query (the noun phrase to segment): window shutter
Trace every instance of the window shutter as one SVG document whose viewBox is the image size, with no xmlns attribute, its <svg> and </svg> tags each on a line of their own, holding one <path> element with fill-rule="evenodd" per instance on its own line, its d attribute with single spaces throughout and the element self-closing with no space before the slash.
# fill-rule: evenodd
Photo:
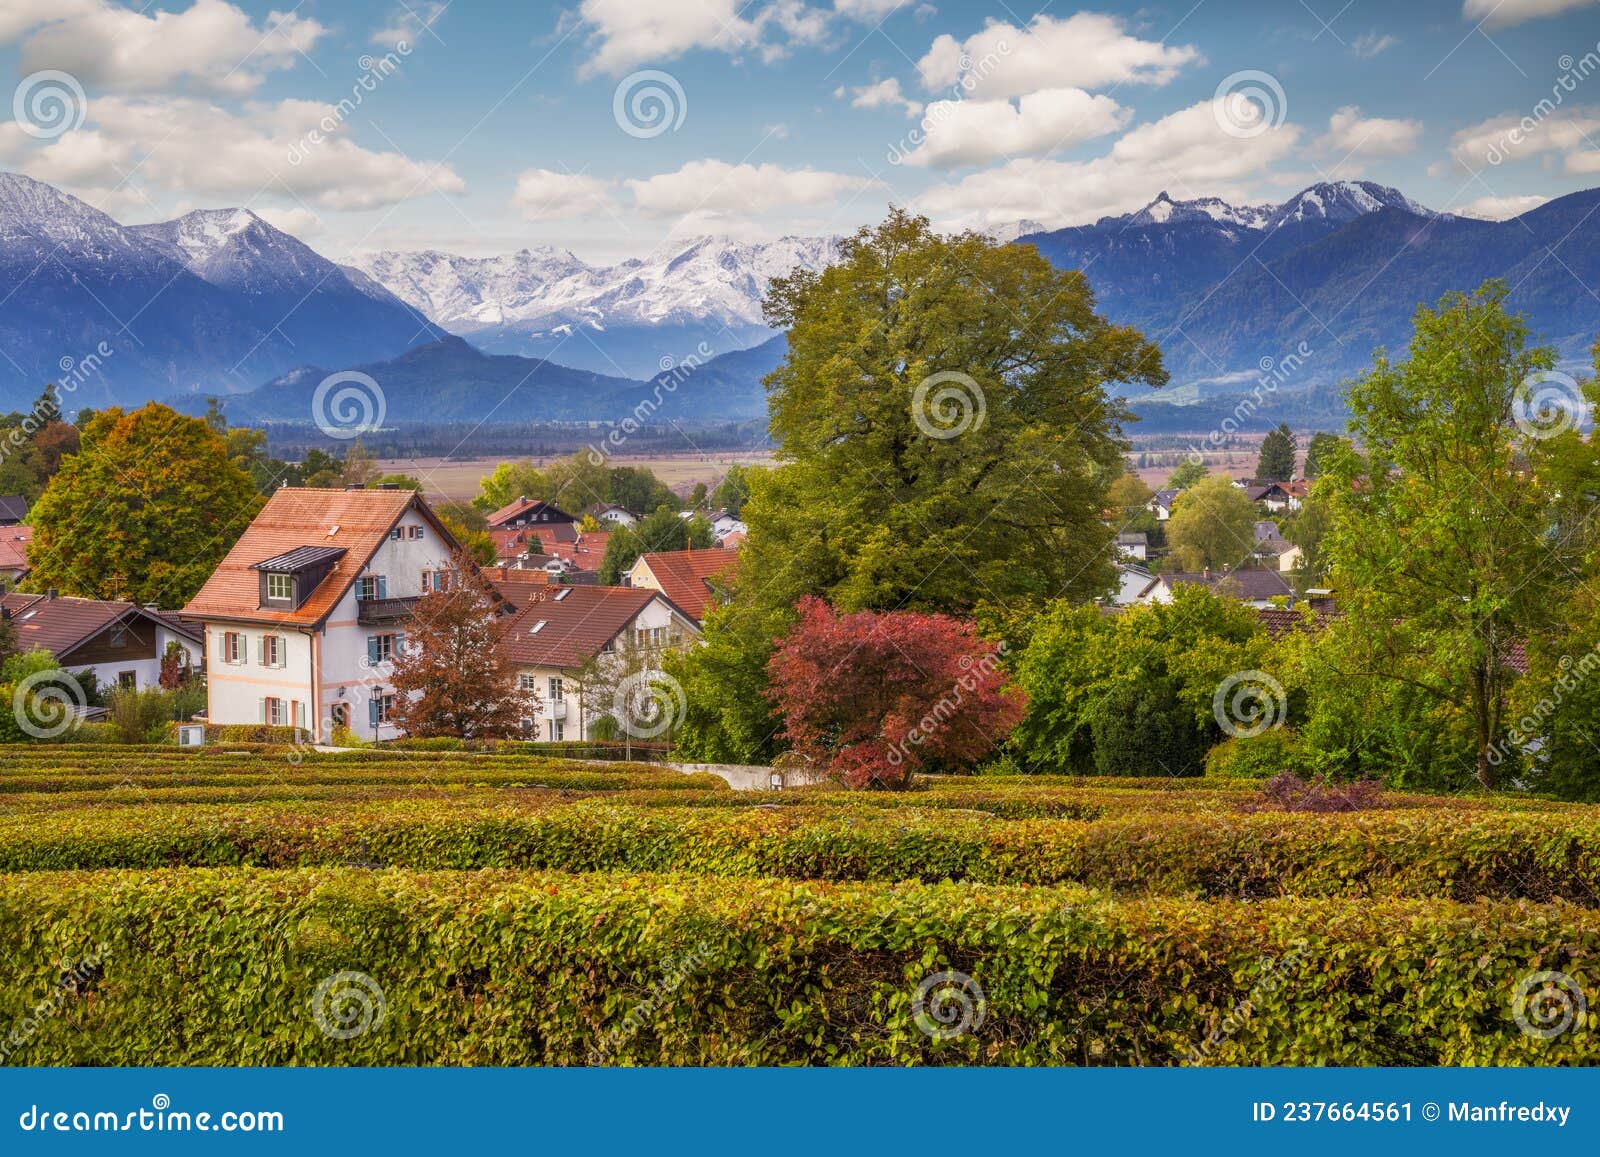
<svg viewBox="0 0 1600 1157">
<path fill-rule="evenodd" d="M 258 638 L 258 664 L 265 666 L 266 660 L 265 654 L 266 646 L 266 640 L 264 635 Z"/>
<path fill-rule="evenodd" d="M 369 701 L 369 721 L 370 725 L 376 728 L 379 722 L 379 703 L 375 694 Z"/>
<path fill-rule="evenodd" d="M 421 581 L 420 590 L 423 595 L 430 593 L 431 572 L 424 568 L 421 573 Z"/>
<path fill-rule="evenodd" d="M 379 599 L 387 599 L 386 576 L 379 575 L 376 581 L 376 597 Z"/>
<path fill-rule="evenodd" d="M 265 698 L 258 699 L 259 711 L 259 721 L 264 724 L 267 722 L 267 703 Z"/>
<path fill-rule="evenodd" d="M 367 653 L 369 666 L 378 664 L 378 636 L 367 636 Z"/>
<path fill-rule="evenodd" d="M 393 638 L 393 642 L 392 649 L 394 658 L 398 658 L 402 652 L 405 644 L 406 637 L 404 632 L 396 632 Z"/>
</svg>

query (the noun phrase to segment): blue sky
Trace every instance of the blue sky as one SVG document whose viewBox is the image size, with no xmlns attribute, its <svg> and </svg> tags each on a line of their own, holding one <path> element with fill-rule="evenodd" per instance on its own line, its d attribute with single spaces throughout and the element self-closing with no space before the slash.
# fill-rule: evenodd
<svg viewBox="0 0 1600 1157">
<path fill-rule="evenodd" d="M 247 205 L 336 257 L 360 248 L 438 248 L 481 255 L 549 243 L 598 261 L 642 254 L 668 240 L 712 231 L 752 237 L 846 231 L 880 216 L 889 200 L 919 208 L 944 226 L 997 226 L 1025 217 L 1055 227 L 1139 207 L 1157 192 L 1272 202 L 1318 179 L 1364 177 L 1394 185 L 1431 207 L 1500 217 L 1600 181 L 1600 9 L 1585 0 L 1165 2 L 1081 7 L 876 0 L 589 0 L 567 6 L 432 0 L 279 1 L 165 0 L 138 7 L 107 0 L 9 0 L 0 16 L 0 69 L 15 100 L 1 104 L 0 164 L 63 186 L 125 221 L 157 220 L 192 208 Z"/>
</svg>

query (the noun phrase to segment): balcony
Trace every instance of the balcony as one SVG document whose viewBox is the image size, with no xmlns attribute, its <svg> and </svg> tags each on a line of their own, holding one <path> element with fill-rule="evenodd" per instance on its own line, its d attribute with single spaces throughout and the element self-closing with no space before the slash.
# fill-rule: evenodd
<svg viewBox="0 0 1600 1157">
<path fill-rule="evenodd" d="M 567 705 L 565 699 L 558 700 L 547 700 L 542 703 L 541 708 L 542 718 L 548 721 L 564 721 L 567 716 Z"/>
<path fill-rule="evenodd" d="M 396 623 L 409 618 L 418 600 L 417 596 L 392 598 L 358 600 L 357 607 L 358 621 L 359 625 L 382 625 Z"/>
</svg>

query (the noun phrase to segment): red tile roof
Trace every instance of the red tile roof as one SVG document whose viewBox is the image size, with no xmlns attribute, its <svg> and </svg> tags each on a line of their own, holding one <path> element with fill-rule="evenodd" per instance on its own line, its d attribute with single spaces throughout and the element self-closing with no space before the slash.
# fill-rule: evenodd
<svg viewBox="0 0 1600 1157">
<path fill-rule="evenodd" d="M 555 542 L 543 543 L 548 554 L 571 561 L 581 570 L 596 571 L 600 569 L 610 537 L 610 532 L 596 532 L 578 535 L 576 542 Z"/>
<path fill-rule="evenodd" d="M 738 561 L 737 552 L 715 549 L 648 553 L 640 556 L 670 601 L 698 623 L 702 621 L 706 612 Z"/>
<path fill-rule="evenodd" d="M 13 526 L 0 526 L 0 571 L 16 571 L 28 569 L 27 548 L 33 537 L 32 529 L 24 524 Z"/>
<path fill-rule="evenodd" d="M 420 495 L 410 490 L 351 490 L 283 487 L 273 495 L 182 614 L 190 618 L 232 619 L 309 626 L 320 624 L 334 608 L 403 514 L 415 507 L 450 543 L 454 543 Z M 259 576 L 252 565 L 302 546 L 341 546 L 348 551 L 299 608 L 293 611 L 259 608 Z"/>
<path fill-rule="evenodd" d="M 603 647 L 620 633 L 659 593 L 646 589 L 592 585 L 588 586 L 548 586 L 539 600 L 527 602 L 508 626 L 501 645 L 510 660 L 518 665 L 566 669 L 580 668 L 599 655 Z"/>
</svg>

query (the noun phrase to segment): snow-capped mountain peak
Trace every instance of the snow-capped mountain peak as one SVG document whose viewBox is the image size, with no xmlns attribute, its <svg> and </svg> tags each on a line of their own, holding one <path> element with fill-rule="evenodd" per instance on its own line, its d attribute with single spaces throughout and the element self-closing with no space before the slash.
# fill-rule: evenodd
<svg viewBox="0 0 1600 1157">
<path fill-rule="evenodd" d="M 1253 228 L 1261 227 L 1273 211 L 1273 206 L 1235 206 L 1219 198 L 1211 197 L 1174 201 L 1164 189 L 1156 198 L 1139 211 L 1121 218 L 1103 219 L 1103 221 L 1115 221 L 1126 226 L 1139 226 L 1180 223 L 1197 221 Z"/>
<path fill-rule="evenodd" d="M 1290 221 L 1323 220 L 1342 223 L 1388 207 L 1399 208 L 1419 216 L 1432 217 L 1434 213 L 1393 188 L 1364 180 L 1343 181 L 1318 183 L 1303 190 L 1275 209 L 1268 224 L 1274 226 Z"/>
</svg>

